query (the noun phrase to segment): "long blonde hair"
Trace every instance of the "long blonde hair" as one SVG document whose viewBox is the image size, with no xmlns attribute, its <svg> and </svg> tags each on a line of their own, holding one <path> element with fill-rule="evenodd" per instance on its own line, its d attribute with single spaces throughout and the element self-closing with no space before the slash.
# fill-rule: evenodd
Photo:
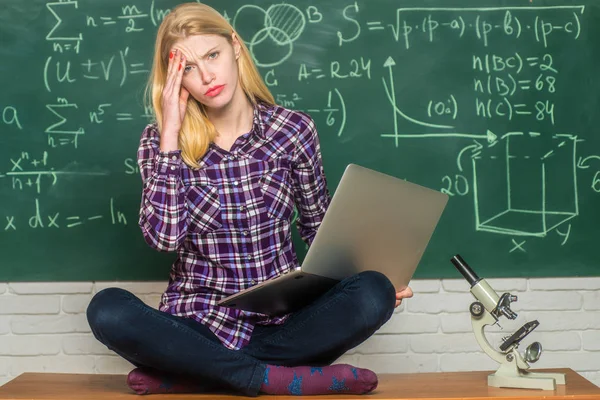
<svg viewBox="0 0 600 400">
<path fill-rule="evenodd" d="M 152 68 L 146 90 L 146 103 L 151 102 L 156 122 L 160 132 L 162 128 L 162 120 L 163 112 L 161 104 L 162 94 L 166 81 L 169 51 L 177 41 L 192 35 L 207 34 L 215 34 L 224 37 L 232 45 L 232 32 L 236 35 L 240 44 L 240 56 L 238 60 L 239 83 L 241 88 L 253 105 L 260 101 L 270 104 L 275 103 L 272 95 L 257 70 L 250 53 L 243 41 L 227 20 L 211 7 L 200 3 L 185 3 L 177 6 L 165 17 L 158 29 L 155 46 Z M 185 115 L 179 136 L 179 147 L 182 151 L 183 161 L 192 168 L 199 168 L 198 160 L 206 153 L 209 145 L 217 135 L 215 127 L 207 117 L 205 107 L 191 96 L 189 96 Z"/>
</svg>

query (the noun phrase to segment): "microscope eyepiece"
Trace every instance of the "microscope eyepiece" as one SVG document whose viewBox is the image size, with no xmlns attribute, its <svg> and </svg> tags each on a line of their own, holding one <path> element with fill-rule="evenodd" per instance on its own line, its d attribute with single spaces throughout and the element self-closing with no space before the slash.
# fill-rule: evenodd
<svg viewBox="0 0 600 400">
<path fill-rule="evenodd" d="M 469 266 L 462 258 L 461 256 L 457 254 L 450 260 L 456 268 L 463 276 L 467 280 L 472 288 L 476 283 L 480 281 L 480 279 L 478 276 Z"/>
</svg>

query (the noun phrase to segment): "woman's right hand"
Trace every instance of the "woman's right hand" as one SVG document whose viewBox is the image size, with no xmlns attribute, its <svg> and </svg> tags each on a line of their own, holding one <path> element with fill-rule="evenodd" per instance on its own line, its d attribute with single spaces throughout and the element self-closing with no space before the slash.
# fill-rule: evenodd
<svg viewBox="0 0 600 400">
<path fill-rule="evenodd" d="M 162 129 L 160 143 L 160 150 L 166 152 L 178 149 L 178 138 L 185 115 L 189 93 L 181 84 L 183 74 L 185 67 L 185 57 L 179 49 L 171 50 L 168 65 L 166 82 L 162 94 L 161 104 L 163 114 L 162 119 Z"/>
</svg>

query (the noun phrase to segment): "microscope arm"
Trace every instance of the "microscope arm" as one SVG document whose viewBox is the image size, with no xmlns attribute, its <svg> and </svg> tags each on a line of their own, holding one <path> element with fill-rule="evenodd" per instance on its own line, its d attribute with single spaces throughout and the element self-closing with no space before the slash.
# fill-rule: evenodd
<svg viewBox="0 0 600 400">
<path fill-rule="evenodd" d="M 531 366 L 521 357 L 519 353 L 510 349 L 504 353 L 494 349 L 487 339 L 484 330 L 486 325 L 494 325 L 497 321 L 492 314 L 486 312 L 478 318 L 472 315 L 472 325 L 475 337 L 478 343 L 487 355 L 497 362 L 501 364 L 505 361 L 507 354 L 512 352 L 515 355 L 518 367 L 523 369 L 527 369 Z"/>
</svg>

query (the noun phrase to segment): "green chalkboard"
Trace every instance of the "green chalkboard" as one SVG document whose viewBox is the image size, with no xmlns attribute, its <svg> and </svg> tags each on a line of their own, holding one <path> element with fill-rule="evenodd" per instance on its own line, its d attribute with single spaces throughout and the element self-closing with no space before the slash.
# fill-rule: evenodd
<svg viewBox="0 0 600 400">
<path fill-rule="evenodd" d="M 257 65 L 279 104 L 310 113 L 319 129 L 330 190 L 334 191 L 345 166 L 352 162 L 449 193 L 450 201 L 417 271 L 416 278 L 459 278 L 449 259 L 458 252 L 483 277 L 600 276 L 600 259 L 597 248 L 600 232 L 600 76 L 600 3 L 595 0 L 570 1 L 516 0 L 403 0 L 261 1 L 206 1 L 230 20 L 250 48 Z M 166 280 L 174 255 L 155 252 L 144 243 L 138 223 L 141 183 L 135 160 L 140 133 L 151 117 L 142 100 L 158 24 L 176 2 L 167 0 L 81 1 L 2 0 L 0 12 L 0 281 Z M 294 237 L 301 259 L 306 247 Z"/>
</svg>

